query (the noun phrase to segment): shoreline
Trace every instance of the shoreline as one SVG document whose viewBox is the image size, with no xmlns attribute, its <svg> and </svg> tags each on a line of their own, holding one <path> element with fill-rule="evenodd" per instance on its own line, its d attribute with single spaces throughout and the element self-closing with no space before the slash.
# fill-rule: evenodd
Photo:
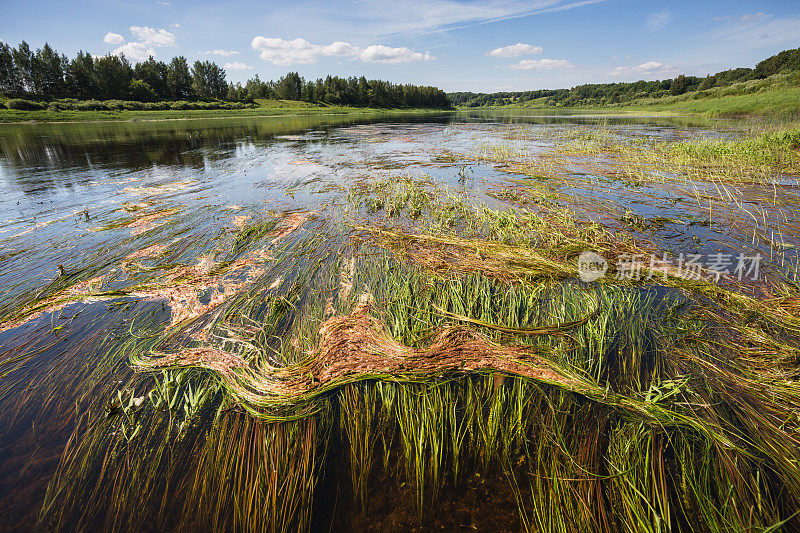
<svg viewBox="0 0 800 533">
<path fill-rule="evenodd" d="M 269 108 L 265 108 L 266 114 L 252 113 L 221 113 L 208 116 L 187 116 L 145 117 L 136 116 L 113 118 L 109 117 L 95 119 L 88 117 L 84 120 L 79 119 L 67 120 L 37 120 L 33 118 L 25 120 L 5 120 L 2 112 L 8 110 L 0 110 L 0 125 L 67 124 L 104 123 L 123 122 L 161 122 L 177 120 L 198 120 L 254 118 L 330 116 L 340 116 L 370 114 L 409 114 L 432 113 L 449 113 L 456 112 L 456 109 L 436 109 L 432 108 L 412 109 L 351 108 L 334 108 L 330 111 L 326 108 L 308 108 L 306 110 L 288 107 L 284 108 L 272 108 L 275 112 L 268 112 Z M 169 114 L 171 111 L 137 111 L 136 113 L 160 113 Z M 93 111 L 71 111 L 68 113 L 97 113 Z M 28 113 L 39 113 L 39 111 L 31 111 Z M 230 111 L 228 110 L 210 110 L 214 111 Z M 202 110 L 198 115 L 207 112 Z"/>
<path fill-rule="evenodd" d="M 704 112 L 692 112 L 684 109 L 668 110 L 646 110 L 641 108 L 633 107 L 631 109 L 611 108 L 586 108 L 587 113 L 551 114 L 535 115 L 543 117 L 582 117 L 587 118 L 598 117 L 619 116 L 645 118 L 696 118 L 719 119 L 776 118 L 790 120 L 797 117 L 800 113 L 790 113 L 786 114 L 767 111 L 757 112 L 722 113 Z M 501 112 L 543 111 L 559 109 L 559 108 L 541 107 L 507 106 L 486 106 L 473 108 L 463 107 L 456 107 L 455 112 L 476 111 Z M 566 111 L 583 110 L 583 108 L 561 108 Z"/>
</svg>

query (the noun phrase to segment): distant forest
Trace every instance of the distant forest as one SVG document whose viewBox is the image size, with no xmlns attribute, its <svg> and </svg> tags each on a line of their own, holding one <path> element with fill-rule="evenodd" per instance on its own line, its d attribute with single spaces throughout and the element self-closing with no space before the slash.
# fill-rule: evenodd
<svg viewBox="0 0 800 533">
<path fill-rule="evenodd" d="M 615 104 L 645 98 L 655 98 L 726 86 L 738 82 L 765 78 L 778 73 L 800 71 L 800 48 L 792 50 L 786 50 L 760 62 L 753 68 L 737 68 L 702 77 L 680 75 L 675 78 L 657 81 L 641 81 L 625 83 L 590 84 L 579 85 L 570 89 L 539 90 L 516 92 L 481 93 L 465 92 L 447 93 L 451 101 L 455 106 L 474 107 L 515 104 L 523 104 L 528 101 L 542 99 L 541 103 L 547 106 L 568 107 Z"/>
<path fill-rule="evenodd" d="M 169 100 L 215 99 L 236 102 L 252 102 L 257 98 L 295 100 L 340 105 L 387 108 L 450 108 L 451 104 L 443 90 L 433 87 L 397 84 L 379 80 L 368 80 L 364 77 L 343 78 L 331 76 L 314 81 L 306 80 L 296 72 L 291 72 L 276 81 L 262 81 L 256 76 L 244 84 L 227 82 L 224 69 L 210 61 L 197 61 L 190 67 L 185 57 L 176 57 L 166 63 L 153 58 L 134 64 L 123 56 L 109 55 L 96 58 L 82 50 L 71 60 L 47 44 L 35 51 L 23 40 L 15 49 L 0 41 L 0 92 L 12 97 L 36 100 L 48 100 L 68 98 L 80 100 L 127 100 L 139 102 L 155 102 Z"/>
</svg>

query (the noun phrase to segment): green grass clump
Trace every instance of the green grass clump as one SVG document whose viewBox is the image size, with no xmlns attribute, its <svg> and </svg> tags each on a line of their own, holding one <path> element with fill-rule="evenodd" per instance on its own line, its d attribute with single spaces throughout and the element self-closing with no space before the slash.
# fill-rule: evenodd
<svg viewBox="0 0 800 533">
<path fill-rule="evenodd" d="M 793 127 L 779 132 L 767 132 L 734 140 L 697 140 L 689 142 L 681 142 L 662 146 L 660 152 L 672 153 L 675 157 L 682 158 L 695 165 L 716 166 L 729 171 L 736 168 L 763 168 L 775 174 L 788 173 L 800 173 L 800 156 L 797 151 L 800 146 L 800 128 Z"/>
</svg>

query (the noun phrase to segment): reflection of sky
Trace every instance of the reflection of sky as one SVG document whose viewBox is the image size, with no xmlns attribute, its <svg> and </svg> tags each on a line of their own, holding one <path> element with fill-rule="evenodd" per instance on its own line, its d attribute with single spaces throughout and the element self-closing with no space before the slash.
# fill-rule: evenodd
<svg viewBox="0 0 800 533">
<path fill-rule="evenodd" d="M 175 127 L 116 124 L 100 127 L 84 125 L 41 126 L 42 134 L 29 125 L 19 136 L 6 136 L 0 160 L 0 193 L 5 200 L 0 204 L 1 238 L 24 231 L 45 216 L 57 219 L 87 209 L 104 213 L 122 202 L 136 200 L 124 191 L 137 187 L 150 187 L 188 180 L 197 181 L 198 185 L 172 195 L 175 201 L 191 202 L 201 196 L 205 203 L 250 205 L 283 196 L 290 188 L 298 201 L 299 189 L 342 179 L 353 174 L 377 176 L 400 172 L 421 172 L 437 149 L 445 149 L 457 152 L 468 152 L 483 142 L 496 142 L 501 133 L 485 115 L 472 113 L 465 115 L 474 124 L 448 133 L 440 118 L 433 123 L 395 124 L 359 124 L 332 129 L 323 123 L 324 131 L 309 121 L 305 131 L 273 134 L 276 126 L 280 132 L 280 122 L 265 130 L 255 121 L 204 121 L 195 125 L 189 120 Z M 499 120 L 517 123 L 532 122 L 542 124 L 539 129 L 556 128 L 560 130 L 579 119 L 501 116 Z M 520 150 L 530 150 L 543 143 L 535 141 L 514 141 Z M 658 126 L 653 134 L 662 136 L 674 130 Z M 292 121 L 282 126 L 292 128 Z"/>
<path fill-rule="evenodd" d="M 356 180 L 426 175 L 450 188 L 467 188 L 476 201 L 503 206 L 485 193 L 510 175 L 492 165 L 459 160 L 456 164 L 438 162 L 441 154 L 469 155 L 482 146 L 500 145 L 524 154 L 540 151 L 569 130 L 590 128 L 598 122 L 622 138 L 639 137 L 677 140 L 695 136 L 728 135 L 709 128 L 671 127 L 662 118 L 647 126 L 637 119 L 490 116 L 469 113 L 454 116 L 449 123 L 438 117 L 431 121 L 330 125 L 306 122 L 296 131 L 259 130 L 258 121 L 223 121 L 183 122 L 180 129 L 150 130 L 142 124 L 109 126 L 110 131 L 72 130 L 79 125 L 42 126 L 44 134 L 36 135 L 33 126 L 15 142 L 10 135 L 3 140 L 0 170 L 0 257 L 23 248 L 27 253 L 12 260 L 14 268 L 25 271 L 36 265 L 26 276 L 30 279 L 53 270 L 57 264 L 79 263 L 82 254 L 129 235 L 129 230 L 96 230 L 129 216 L 119 209 L 126 204 L 146 202 L 149 209 L 204 209 L 210 231 L 230 217 L 230 206 L 240 206 L 244 213 L 301 209 L 316 210 Z M 630 190 L 625 183 L 604 181 L 588 188 L 579 181 L 562 191 L 589 199 L 588 204 L 574 206 L 580 213 L 599 220 L 611 204 L 618 214 L 628 209 L 642 216 L 675 218 L 654 234 L 673 238 L 675 243 L 724 242 L 724 235 L 702 226 L 703 214 L 673 201 L 673 193 L 658 185 Z M 18 270 L 15 280 L 27 277 Z"/>
</svg>

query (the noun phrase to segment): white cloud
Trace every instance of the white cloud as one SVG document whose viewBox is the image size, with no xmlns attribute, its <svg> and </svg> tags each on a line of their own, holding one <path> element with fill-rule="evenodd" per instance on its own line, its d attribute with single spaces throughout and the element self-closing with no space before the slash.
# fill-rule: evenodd
<svg viewBox="0 0 800 533">
<path fill-rule="evenodd" d="M 163 29 L 156 29 L 149 27 L 131 26 L 130 30 L 138 42 L 145 45 L 158 46 L 176 46 L 176 40 L 175 35 Z"/>
<path fill-rule="evenodd" d="M 347 57 L 367 62 L 395 63 L 434 60 L 432 56 L 427 53 L 416 52 L 405 47 L 392 48 L 381 45 L 372 45 L 362 49 L 347 42 L 337 41 L 327 45 L 313 44 L 301 38 L 290 40 L 257 36 L 251 42 L 251 47 L 260 51 L 259 58 L 277 65 L 304 64 L 314 63 L 325 57 Z"/>
<path fill-rule="evenodd" d="M 163 6 L 170 6 L 171 4 L 171 2 L 159 0 L 158 2 L 157 0 L 157 4 Z"/>
<path fill-rule="evenodd" d="M 241 62 L 229 62 L 224 64 L 224 68 L 230 70 L 238 70 L 240 71 L 253 69 L 254 67 Z"/>
<path fill-rule="evenodd" d="M 510 68 L 518 70 L 535 70 L 540 71 L 569 69 L 574 68 L 574 65 L 569 61 L 561 59 L 535 59 L 533 60 L 527 59 L 525 60 L 520 60 L 516 65 L 510 65 Z"/>
<path fill-rule="evenodd" d="M 125 40 L 123 36 L 112 32 L 109 32 L 104 36 L 103 41 L 106 43 L 116 45 L 121 45 Z"/>
<path fill-rule="evenodd" d="M 180 28 L 182 27 L 181 24 L 177 23 L 171 23 L 170 26 L 172 28 Z"/>
<path fill-rule="evenodd" d="M 310 43 L 304 39 L 298 38 L 291 40 L 286 40 L 279 38 L 269 38 L 258 36 L 251 41 L 251 47 L 259 51 L 260 58 L 278 65 L 302 64 L 315 63 L 322 57 L 337 56 L 352 56 L 357 54 L 357 49 L 348 43 L 336 41 L 328 45 L 319 45 Z"/>
<path fill-rule="evenodd" d="M 112 55 L 124 55 L 125 57 L 134 61 L 145 61 L 151 56 L 155 57 L 155 53 L 154 49 L 142 43 L 136 42 L 131 42 L 117 48 L 112 51 Z"/>
<path fill-rule="evenodd" d="M 416 0 L 410 4 L 401 2 L 386 2 L 378 0 L 333 0 L 328 2 L 317 2 L 311 10 L 306 2 L 281 2 L 270 11 L 270 27 L 285 34 L 314 35 L 319 42 L 329 42 L 343 35 L 357 35 L 361 45 L 386 42 L 385 35 L 402 34 L 421 34 L 457 30 L 461 28 L 493 23 L 512 18 L 531 17 L 559 11 L 575 9 L 588 5 L 601 3 L 607 0 Z"/>
<path fill-rule="evenodd" d="M 656 32 L 664 28 L 668 24 L 672 21 L 673 17 L 669 12 L 663 11 L 652 14 L 648 17 L 645 23 L 644 29 L 649 32 Z"/>
<path fill-rule="evenodd" d="M 125 44 L 125 40 L 121 35 L 109 32 L 104 37 L 104 42 L 111 44 L 120 45 L 110 53 L 113 55 L 123 55 L 127 58 L 137 62 L 146 60 L 151 56 L 156 57 L 154 47 L 167 46 L 176 46 L 175 35 L 163 29 L 156 29 L 148 27 L 131 26 L 130 30 L 136 40 Z"/>
<path fill-rule="evenodd" d="M 696 38 L 706 41 L 736 42 L 749 48 L 784 47 L 796 47 L 800 37 L 800 15 L 789 15 L 776 18 L 775 16 L 758 12 L 754 14 L 737 17 L 725 17 L 721 19 L 726 21 L 720 27 L 700 35 Z"/>
<path fill-rule="evenodd" d="M 641 79 L 646 77 L 651 79 L 656 78 L 662 79 L 674 77 L 680 73 L 680 69 L 671 65 L 666 65 L 656 61 L 651 61 L 635 66 L 619 66 L 613 69 L 612 75 L 618 78 L 636 78 Z"/>
<path fill-rule="evenodd" d="M 718 21 L 725 20 L 723 21 L 745 22 L 749 22 L 766 17 L 770 16 L 762 12 L 757 12 L 757 13 L 741 15 L 742 16 L 724 16 L 716 17 L 712 20 Z"/>
<path fill-rule="evenodd" d="M 213 49 L 215 50 L 203 51 L 198 51 L 198 55 L 217 55 L 225 57 L 229 57 L 233 55 L 237 55 L 241 53 L 241 51 L 231 50 Z"/>
<path fill-rule="evenodd" d="M 521 43 L 497 48 L 486 53 L 486 55 L 493 57 L 504 58 L 513 57 L 517 57 L 525 55 L 533 55 L 542 53 L 543 51 L 542 47 Z"/>
<path fill-rule="evenodd" d="M 428 53 L 415 52 L 405 47 L 392 48 L 381 45 L 372 45 L 361 51 L 358 58 L 365 62 L 394 63 L 430 61 L 435 58 Z"/>
<path fill-rule="evenodd" d="M 414 2 L 414 9 L 409 9 L 407 4 L 399 3 L 374 2 L 365 15 L 376 20 L 382 20 L 384 26 L 378 29 L 378 35 L 407 32 L 416 33 L 439 32 L 493 23 L 511 19 L 527 17 L 568 10 L 588 5 L 604 2 L 606 0 L 486 0 L 481 2 L 452 0 L 421 0 Z M 364 1 L 360 6 L 370 4 Z"/>
</svg>

